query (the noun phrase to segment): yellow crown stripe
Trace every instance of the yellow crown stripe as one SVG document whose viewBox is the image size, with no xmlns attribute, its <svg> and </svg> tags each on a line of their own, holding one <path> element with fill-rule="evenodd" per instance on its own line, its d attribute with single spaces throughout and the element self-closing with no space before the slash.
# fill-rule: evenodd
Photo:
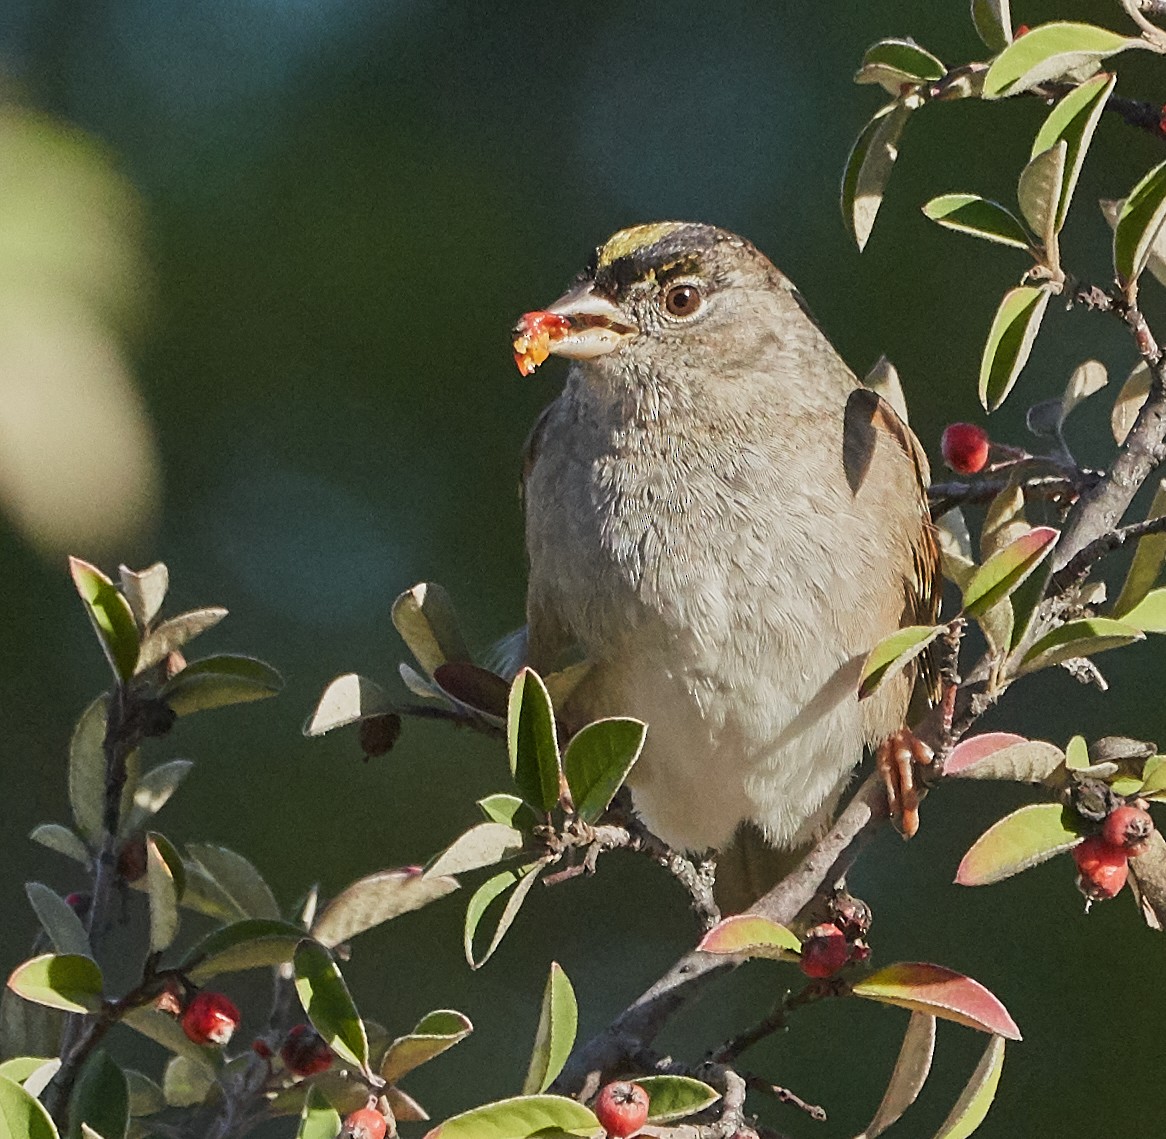
<svg viewBox="0 0 1166 1139">
<path fill-rule="evenodd" d="M 622 230 L 613 235 L 599 250 L 598 267 L 605 268 L 622 258 L 632 255 L 637 251 L 654 244 L 676 230 L 682 228 L 682 223 L 670 222 L 639 225 Z"/>
</svg>

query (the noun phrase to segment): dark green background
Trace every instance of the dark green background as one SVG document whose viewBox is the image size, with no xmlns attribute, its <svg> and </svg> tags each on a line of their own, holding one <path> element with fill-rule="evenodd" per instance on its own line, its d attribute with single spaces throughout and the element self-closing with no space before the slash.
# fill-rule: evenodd
<svg viewBox="0 0 1166 1139">
<path fill-rule="evenodd" d="M 109 0 L 90 4 L 8 1 L 0 18 L 0 60 L 25 97 L 106 139 L 145 199 L 156 292 L 136 363 L 163 455 L 164 509 L 157 529 L 133 549 L 74 552 L 114 564 L 169 563 L 176 606 L 221 602 L 233 613 L 205 647 L 253 652 L 277 664 L 289 682 L 278 701 L 184 720 L 151 757 L 193 756 L 199 766 L 159 823 L 173 840 L 208 839 L 247 852 L 288 902 L 314 880 L 331 892 L 363 872 L 425 860 L 476 817 L 473 799 L 506 783 L 500 749 L 465 734 L 412 723 L 395 752 L 365 766 L 351 734 L 305 742 L 298 728 L 325 681 L 350 669 L 392 682 L 402 652 L 387 615 L 394 594 L 419 579 L 443 581 L 479 647 L 522 621 L 524 569 L 515 459 L 534 413 L 556 390 L 561 364 L 520 381 L 509 356 L 508 331 L 517 313 L 548 303 L 606 234 L 634 221 L 676 217 L 712 221 L 747 234 L 796 280 L 840 350 L 860 373 L 884 351 L 900 368 L 916 428 L 935 462 L 943 422 L 982 418 L 973 393 L 979 350 L 998 297 L 1023 268 L 1021 255 L 938 230 L 917 211 L 928 196 L 959 188 L 1008 199 L 1043 111 L 1037 101 L 931 107 L 911 123 L 884 212 L 862 257 L 844 232 L 835 197 L 847 150 L 879 96 L 849 81 L 864 48 L 880 36 L 911 34 L 950 63 L 981 54 L 962 2 L 490 4 L 356 0 Z M 1163 940 L 1142 927 L 1128 895 L 1085 916 L 1065 857 L 1000 886 L 970 891 L 950 884 L 959 855 L 994 817 L 1030 798 L 1022 789 L 952 785 L 928 799 L 921 836 L 909 846 L 883 833 L 853 878 L 875 910 L 875 960 L 930 959 L 972 973 L 1002 997 L 1026 1035 L 1010 1052 L 987 1136 L 1084 1136 L 1153 1130 L 1163 1053 Z M 361 937 L 347 974 L 364 1012 L 401 1032 L 432 1007 L 462 1008 L 479 1026 L 474 1037 L 406 1082 L 435 1117 L 518 1090 L 548 961 L 559 959 L 577 986 L 584 1034 L 602 1026 L 693 941 L 682 893 L 654 866 L 612 856 L 596 878 L 535 894 L 495 959 L 476 976 L 462 961 L 459 927 L 466 893 Z M 0 960 L 15 964 L 34 931 L 20 884 L 33 877 L 77 889 L 73 867 L 25 841 L 34 823 L 65 819 L 64 754 L 73 719 L 107 679 L 60 558 L 46 559 L 0 528 L 3 811 Z M 791 1135 L 852 1135 L 874 1110 L 907 1017 L 901 1012 L 841 1001 L 802 1012 L 788 1033 L 749 1056 L 752 1068 L 830 1110 L 824 1125 L 784 1108 L 767 1114 Z M 1056 740 L 1115 731 L 1164 740 L 1160 641 L 1109 660 L 1110 695 L 1080 688 L 1062 672 L 1020 687 L 992 722 Z M 1163 150 L 1154 140 L 1105 121 L 1064 239 L 1073 269 L 1104 282 L 1108 234 L 1092 202 L 1122 195 Z M 1134 352 L 1104 318 L 1053 310 L 1017 400 L 992 420 L 994 435 L 1022 441 L 1023 404 L 1058 392 L 1074 362 L 1096 354 L 1122 379 Z M 778 986 L 797 982 L 790 966 L 755 966 L 721 986 L 668 1037 L 679 1055 L 694 1056 L 755 1016 Z M 929 1136 L 949 1109 L 984 1039 L 943 1024 L 934 1080 L 897 1134 Z M 1077 416 L 1072 437 L 1086 459 L 1105 460 L 1109 394 Z M 1158 102 L 1166 96 L 1161 63 L 1149 56 L 1123 66 L 1121 90 Z M 1056 13 L 1119 22 L 1116 5 L 1018 5 L 1017 19 L 1035 23 Z M 1150 284 L 1145 298 L 1161 329 L 1161 290 Z"/>
</svg>

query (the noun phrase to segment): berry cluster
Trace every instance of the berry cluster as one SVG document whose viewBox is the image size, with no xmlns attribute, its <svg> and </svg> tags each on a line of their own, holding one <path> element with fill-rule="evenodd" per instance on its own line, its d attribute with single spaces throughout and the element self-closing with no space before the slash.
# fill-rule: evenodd
<svg viewBox="0 0 1166 1139">
<path fill-rule="evenodd" d="M 1128 877 L 1128 860 L 1143 854 L 1148 848 L 1154 825 L 1149 813 L 1140 806 L 1124 804 L 1112 810 L 1103 821 L 1100 832 L 1089 836 L 1072 849 L 1072 854 L 1078 869 L 1078 887 L 1089 902 L 1113 898 L 1123 889 Z"/>
<path fill-rule="evenodd" d="M 810 978 L 825 979 L 833 976 L 849 963 L 868 960 L 871 950 L 864 939 L 871 925 L 871 912 L 863 901 L 843 893 L 831 900 L 832 920 L 811 927 L 803 937 L 800 964 L 801 971 Z"/>
</svg>

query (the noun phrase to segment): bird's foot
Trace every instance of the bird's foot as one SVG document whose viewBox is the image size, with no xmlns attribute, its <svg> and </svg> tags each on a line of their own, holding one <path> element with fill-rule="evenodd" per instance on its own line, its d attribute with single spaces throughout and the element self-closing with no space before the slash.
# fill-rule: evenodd
<svg viewBox="0 0 1166 1139">
<path fill-rule="evenodd" d="M 890 814 L 903 837 L 909 839 L 917 833 L 919 826 L 919 805 L 923 788 L 916 772 L 916 767 L 930 765 L 934 758 L 931 748 L 918 739 L 910 729 L 903 727 L 880 744 L 876 752 L 876 765 L 885 783 Z"/>
</svg>

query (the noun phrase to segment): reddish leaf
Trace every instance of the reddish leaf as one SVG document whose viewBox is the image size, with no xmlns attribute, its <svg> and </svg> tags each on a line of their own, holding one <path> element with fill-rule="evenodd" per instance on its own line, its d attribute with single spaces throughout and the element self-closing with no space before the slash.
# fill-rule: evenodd
<svg viewBox="0 0 1166 1139">
<path fill-rule="evenodd" d="M 1026 742 L 1025 737 L 1005 732 L 991 732 L 965 738 L 951 751 L 944 764 L 944 775 L 957 775 L 977 762 L 1006 747 Z"/>
<path fill-rule="evenodd" d="M 1000 1001 L 984 986 L 966 976 L 942 966 L 926 963 L 898 963 L 877 971 L 853 987 L 852 992 L 857 996 L 926 1013 L 986 1032 L 993 1033 L 1015 1040 L 1021 1040 L 1019 1029 Z"/>
<path fill-rule="evenodd" d="M 975 779 L 1000 779 L 1018 782 L 1041 782 L 1060 766 L 1066 757 L 1061 750 L 1047 741 L 1029 740 L 1011 733 L 993 732 L 967 738 L 954 748 L 944 765 L 944 774 L 951 777 Z"/>
</svg>

